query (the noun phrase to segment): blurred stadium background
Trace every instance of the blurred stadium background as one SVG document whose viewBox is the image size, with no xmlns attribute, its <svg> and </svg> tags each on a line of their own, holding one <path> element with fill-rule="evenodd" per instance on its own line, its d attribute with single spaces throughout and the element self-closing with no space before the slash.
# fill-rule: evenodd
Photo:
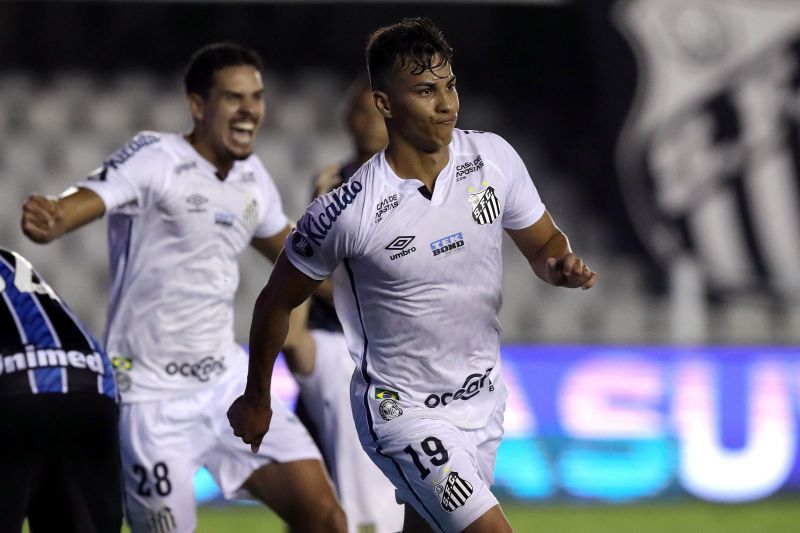
<svg viewBox="0 0 800 533">
<path fill-rule="evenodd" d="M 427 15 L 441 25 L 454 48 L 462 107 L 459 127 L 499 132 L 518 149 L 555 219 L 602 278 L 597 287 L 586 293 L 559 291 L 536 281 L 518 251 L 506 247 L 503 310 L 505 372 L 512 391 L 497 469 L 497 487 L 519 531 L 800 531 L 798 435 L 800 399 L 800 4 L 794 0 L 510 0 L 503 2 L 115 2 L 2 2 L 0 15 L 0 242 L 28 256 L 94 331 L 102 334 L 107 293 L 105 226 L 102 222 L 43 248 L 24 240 L 19 229 L 20 205 L 31 192 L 59 193 L 90 171 L 140 129 L 184 131 L 190 123 L 179 72 L 192 51 L 206 42 L 231 39 L 258 49 L 266 63 L 267 116 L 257 151 L 277 182 L 290 218 L 298 217 L 309 199 L 310 177 L 320 166 L 347 158 L 350 143 L 341 126 L 341 97 L 350 80 L 363 71 L 363 45 L 368 31 L 407 15 Z M 278 531 L 279 523 L 266 511 L 246 506 L 220 506 L 213 484 L 200 472 L 197 498 L 212 505 L 201 512 L 200 531 Z M 251 306 L 270 269 L 254 252 L 244 256 L 237 310 L 237 338 L 245 342 Z M 290 403 L 295 389 L 284 368 L 276 385 Z"/>
</svg>

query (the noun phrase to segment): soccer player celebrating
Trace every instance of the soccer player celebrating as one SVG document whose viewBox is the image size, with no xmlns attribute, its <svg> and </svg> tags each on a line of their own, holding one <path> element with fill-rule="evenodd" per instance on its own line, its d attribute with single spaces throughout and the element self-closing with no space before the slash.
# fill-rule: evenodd
<svg viewBox="0 0 800 533">
<path fill-rule="evenodd" d="M 27 515 L 31 531 L 119 532 L 122 525 L 122 500 L 119 457 L 118 418 L 112 366 L 103 348 L 63 301 L 24 257 L 0 246 L 0 436 L 0 500 L 3 506 L 0 516 L 0 532 L 19 532 Z"/>
<path fill-rule="evenodd" d="M 237 258 L 249 243 L 273 262 L 277 258 L 290 231 L 276 187 L 258 157 L 251 153 L 264 111 L 261 59 L 254 51 L 225 42 L 200 48 L 190 61 L 184 78 L 194 127 L 188 135 L 148 132 L 139 134 L 78 185 L 77 189 L 57 199 L 34 195 L 23 205 L 23 231 L 35 242 L 47 242 L 108 213 L 112 284 L 106 336 L 108 351 L 116 357 L 121 398 L 120 433 L 127 517 L 134 533 L 149 531 L 156 527 L 181 533 L 197 529 L 192 475 L 204 464 L 229 498 L 244 490 L 267 504 L 296 531 L 346 531 L 345 518 L 312 440 L 293 414 L 277 401 L 272 401 L 275 429 L 258 455 L 251 454 L 224 423 L 223 410 L 244 386 L 247 357 L 233 339 L 233 300 L 239 277 Z"/>
<path fill-rule="evenodd" d="M 244 394 L 233 403 L 227 414 L 235 432 L 256 451 L 269 427 L 271 367 L 286 334 L 290 311 L 306 299 L 340 263 L 345 267 L 334 274 L 334 296 L 351 355 L 356 363 L 350 390 L 353 414 L 363 448 L 394 485 L 399 499 L 406 504 L 404 532 L 432 529 L 438 531 L 500 532 L 512 530 L 490 488 L 507 395 L 499 357 L 500 330 L 501 240 L 503 228 L 510 236 L 540 279 L 557 286 L 588 289 L 596 283 L 597 275 L 575 254 L 545 208 L 518 154 L 500 137 L 490 133 L 455 129 L 459 108 L 451 51 L 440 30 L 427 19 L 413 18 L 375 31 L 369 39 L 366 54 L 375 105 L 386 121 L 389 145 L 361 167 L 345 185 L 312 203 L 289 238 L 268 283 L 257 299 L 251 329 L 249 374 Z"/>
<path fill-rule="evenodd" d="M 393 488 L 362 449 L 354 425 L 349 396 L 349 384 L 354 368 L 340 324 L 331 301 L 316 293 L 312 298 L 306 329 L 303 324 L 293 325 L 283 349 L 283 354 L 300 387 L 299 412 L 319 444 L 346 515 L 350 532 L 395 533 L 403 526 L 403 507 L 396 502 Z M 374 106 L 368 78 L 364 76 L 353 83 L 346 95 L 345 123 L 353 143 L 354 152 L 350 161 L 325 167 L 314 179 L 314 196 L 325 194 L 345 183 L 362 164 L 385 146 L 388 140 L 383 118 Z M 302 320 L 303 314 L 297 311 L 292 314 L 294 322 Z"/>
</svg>

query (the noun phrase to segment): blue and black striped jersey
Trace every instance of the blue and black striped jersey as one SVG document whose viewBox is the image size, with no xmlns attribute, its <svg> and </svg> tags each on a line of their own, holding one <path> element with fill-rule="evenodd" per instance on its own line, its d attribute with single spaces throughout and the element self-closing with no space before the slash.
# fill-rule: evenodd
<svg viewBox="0 0 800 533">
<path fill-rule="evenodd" d="M 81 323 L 74 314 L 24 257 L 14 252 L 0 247 L 0 395 L 81 392 L 95 392 L 117 399 L 111 364 L 102 346 Z"/>
</svg>

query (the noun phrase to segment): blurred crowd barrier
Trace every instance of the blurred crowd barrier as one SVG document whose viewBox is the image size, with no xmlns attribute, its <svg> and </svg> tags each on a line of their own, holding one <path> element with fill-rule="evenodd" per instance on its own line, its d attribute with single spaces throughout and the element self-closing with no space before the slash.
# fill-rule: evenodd
<svg viewBox="0 0 800 533">
<path fill-rule="evenodd" d="M 546 204 L 579 252 L 600 275 L 600 283 L 590 291 L 567 291 L 550 287 L 536 279 L 523 257 L 508 240 L 504 249 L 504 302 L 501 316 L 505 342 L 568 343 L 669 343 L 680 339 L 678 322 L 701 320 L 702 331 L 690 340 L 711 343 L 790 343 L 800 341 L 800 310 L 787 306 L 776 307 L 770 296 L 754 294 L 709 305 L 696 297 L 703 289 L 692 283 L 691 270 L 672 285 L 680 290 L 665 290 L 644 274 L 646 259 L 632 253 L 617 254 L 614 240 L 627 239 L 613 224 L 620 214 L 605 218 L 571 190 L 569 182 L 539 156 L 540 148 L 529 132 L 511 130 L 492 101 L 472 97 L 462 110 L 459 126 L 498 132 L 512 143 L 524 158 Z M 143 72 L 124 72 L 111 77 L 82 72 L 65 72 L 43 77 L 24 72 L 0 72 L 0 239 L 0 243 L 26 254 L 96 333 L 103 332 L 107 292 L 107 252 L 104 221 L 43 247 L 27 241 L 19 229 L 20 207 L 27 196 L 35 191 L 56 195 L 103 163 L 106 157 L 140 130 L 187 131 L 190 126 L 188 108 L 178 76 L 156 76 Z M 256 150 L 277 183 L 289 219 L 297 219 L 309 201 L 311 176 L 323 166 L 349 157 L 350 144 L 341 122 L 341 99 L 349 81 L 331 71 L 316 69 L 288 75 L 268 71 L 265 76 L 267 114 Z M 252 304 L 271 267 L 253 251 L 243 256 L 241 282 L 236 311 L 236 336 L 246 340 Z"/>
</svg>

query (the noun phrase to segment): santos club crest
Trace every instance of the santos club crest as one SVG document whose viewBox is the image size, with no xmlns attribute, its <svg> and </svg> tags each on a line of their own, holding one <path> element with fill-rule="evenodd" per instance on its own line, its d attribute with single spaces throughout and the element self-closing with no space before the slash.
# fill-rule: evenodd
<svg viewBox="0 0 800 533">
<path fill-rule="evenodd" d="M 472 216 L 473 220 L 480 225 L 491 224 L 497 217 L 500 213 L 500 204 L 493 187 L 489 186 L 484 190 L 473 194 L 469 194 L 469 202 L 473 205 Z"/>
<path fill-rule="evenodd" d="M 450 472 L 444 480 L 434 486 L 434 491 L 440 501 L 442 508 L 449 513 L 464 505 L 466 501 L 473 493 L 473 486 L 467 481 L 459 476 L 458 472 Z"/>
</svg>

